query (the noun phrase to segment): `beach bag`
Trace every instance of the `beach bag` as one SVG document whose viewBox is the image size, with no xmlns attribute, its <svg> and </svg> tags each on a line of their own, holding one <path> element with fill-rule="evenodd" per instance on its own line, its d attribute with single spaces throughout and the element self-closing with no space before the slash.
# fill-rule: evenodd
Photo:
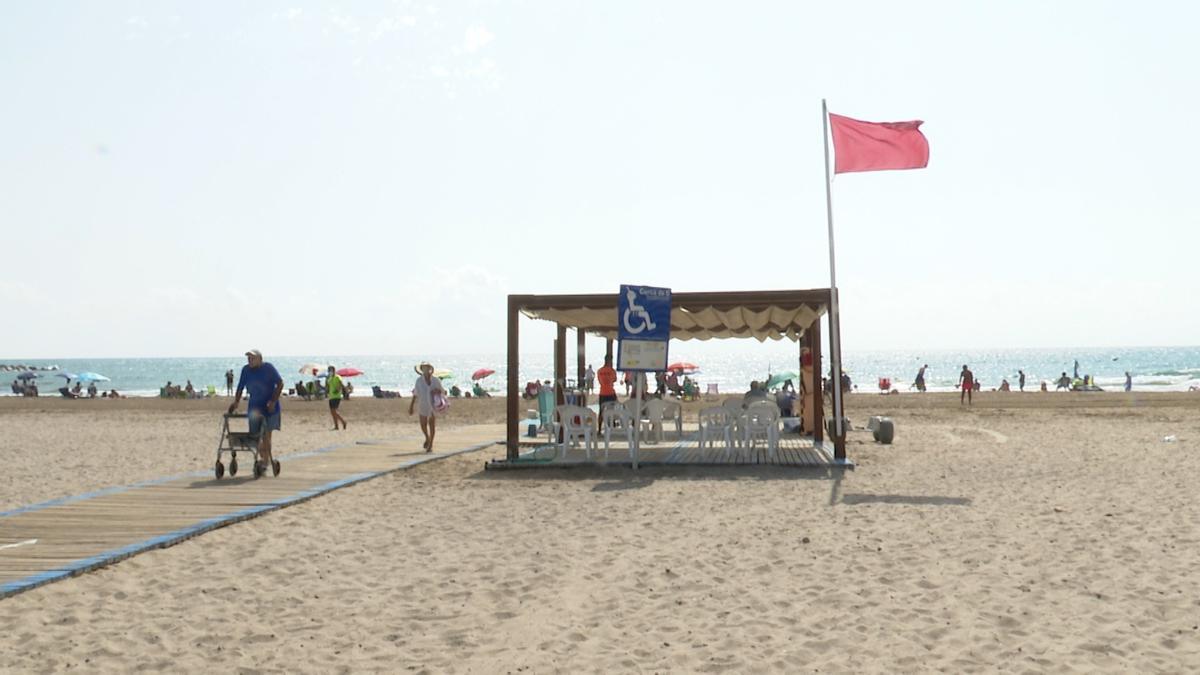
<svg viewBox="0 0 1200 675">
<path fill-rule="evenodd" d="M 432 401 L 435 412 L 442 413 L 449 409 L 450 403 L 447 397 L 440 391 L 434 393 L 432 397 Z"/>
</svg>

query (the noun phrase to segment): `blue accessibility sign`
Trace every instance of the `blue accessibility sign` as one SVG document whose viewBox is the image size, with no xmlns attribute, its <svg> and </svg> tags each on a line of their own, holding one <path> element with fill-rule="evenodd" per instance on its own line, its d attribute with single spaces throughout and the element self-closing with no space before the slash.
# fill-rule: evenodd
<svg viewBox="0 0 1200 675">
<path fill-rule="evenodd" d="M 667 363 L 667 348 L 670 338 L 671 290 L 667 288 L 627 285 L 621 285 L 618 301 L 618 368 L 622 370 L 647 371 L 665 370 Z"/>
<path fill-rule="evenodd" d="M 621 285 L 618 304 L 618 318 L 619 322 L 618 339 L 661 340 L 670 340 L 671 289 L 643 286 Z"/>
</svg>

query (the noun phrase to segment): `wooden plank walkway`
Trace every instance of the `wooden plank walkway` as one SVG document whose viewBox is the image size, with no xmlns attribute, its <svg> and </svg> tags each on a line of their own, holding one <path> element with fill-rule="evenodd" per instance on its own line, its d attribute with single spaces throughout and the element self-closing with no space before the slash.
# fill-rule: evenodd
<svg viewBox="0 0 1200 675">
<path fill-rule="evenodd" d="M 422 451 L 420 436 L 393 441 L 362 442 L 281 457 L 282 471 L 278 477 L 252 478 L 248 460 L 239 475 L 216 480 L 212 469 L 54 500 L 0 513 L 0 598 L 113 563 L 146 550 L 169 546 L 197 535 L 363 481 L 430 461 L 493 446 L 505 436 L 502 424 L 438 430 L 438 446 L 451 450 L 429 453 Z"/>
<path fill-rule="evenodd" d="M 762 442 L 753 449 L 737 448 L 728 453 L 723 446 L 714 448 L 700 448 L 697 432 L 685 432 L 681 438 L 651 445 L 642 445 L 639 449 L 639 465 L 772 465 L 798 467 L 836 467 L 831 447 L 815 446 L 811 437 L 788 435 L 781 436 L 776 456 L 772 457 Z M 488 464 L 488 468 L 514 468 L 518 466 L 533 466 L 550 467 L 596 465 L 632 465 L 627 443 L 614 441 L 606 456 L 602 438 L 597 449 L 588 460 L 582 447 L 571 448 L 563 455 L 556 446 L 548 445 L 542 440 L 523 439 L 521 459 L 514 462 L 495 461 Z"/>
</svg>

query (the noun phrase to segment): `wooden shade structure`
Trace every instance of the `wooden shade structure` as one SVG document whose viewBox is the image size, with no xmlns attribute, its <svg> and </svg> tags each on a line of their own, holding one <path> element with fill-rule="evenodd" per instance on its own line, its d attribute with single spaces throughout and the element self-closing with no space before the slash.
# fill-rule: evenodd
<svg viewBox="0 0 1200 675">
<path fill-rule="evenodd" d="M 827 311 L 830 301 L 830 289 L 672 293 L 671 338 L 679 340 L 741 338 L 794 340 L 807 348 L 813 358 L 812 381 L 804 383 L 810 392 L 815 392 L 814 440 L 820 442 L 823 438 L 821 383 L 820 319 Z M 519 380 L 519 319 L 521 315 L 555 322 L 557 326 L 554 360 L 556 390 L 561 392 L 566 375 L 566 329 L 571 328 L 577 331 L 578 375 L 582 382 L 584 371 L 584 334 L 590 333 L 607 338 L 609 356 L 618 330 L 618 294 L 550 295 L 508 295 L 507 377 L 507 459 L 518 460 L 518 430 L 521 390 Z M 836 442 L 835 458 L 844 459 L 844 444 Z"/>
</svg>

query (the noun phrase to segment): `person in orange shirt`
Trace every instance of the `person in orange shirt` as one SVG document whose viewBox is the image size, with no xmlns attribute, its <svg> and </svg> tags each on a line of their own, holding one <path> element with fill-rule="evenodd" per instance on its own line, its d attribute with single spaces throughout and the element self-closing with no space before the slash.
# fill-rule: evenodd
<svg viewBox="0 0 1200 675">
<path fill-rule="evenodd" d="M 603 423 L 604 407 L 607 402 L 616 402 L 618 399 L 615 390 L 615 384 L 617 380 L 617 374 L 615 370 L 612 366 L 612 359 L 610 355 L 606 355 L 604 359 L 604 364 L 596 373 L 596 378 L 599 383 L 599 400 L 600 412 L 598 418 L 598 427 L 602 428 Z"/>
</svg>

